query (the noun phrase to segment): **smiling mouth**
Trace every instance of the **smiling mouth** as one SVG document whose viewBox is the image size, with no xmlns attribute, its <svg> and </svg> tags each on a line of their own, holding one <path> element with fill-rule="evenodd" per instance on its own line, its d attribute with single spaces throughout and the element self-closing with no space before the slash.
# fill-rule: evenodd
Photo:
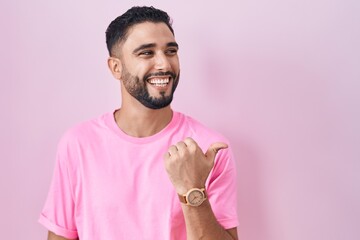
<svg viewBox="0 0 360 240">
<path fill-rule="evenodd" d="M 167 78 L 161 77 L 163 78 L 157 77 L 153 77 L 155 78 L 151 78 L 147 80 L 147 82 L 156 87 L 165 87 L 169 84 L 170 80 L 171 77 L 165 77 Z"/>
</svg>

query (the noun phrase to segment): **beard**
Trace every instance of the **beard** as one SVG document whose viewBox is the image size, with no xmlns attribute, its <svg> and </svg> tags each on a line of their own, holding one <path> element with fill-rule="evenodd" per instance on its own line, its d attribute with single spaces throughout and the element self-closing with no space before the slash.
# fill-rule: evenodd
<svg viewBox="0 0 360 240">
<path fill-rule="evenodd" d="M 160 109 L 168 106 L 172 102 L 174 93 L 178 84 L 179 80 L 180 73 L 177 75 L 171 71 L 163 72 L 151 73 L 144 76 L 141 81 L 139 77 L 131 75 L 126 68 L 124 64 L 122 67 L 122 74 L 121 78 L 123 82 L 124 86 L 128 93 L 136 99 L 142 104 L 146 107 L 153 109 Z M 160 92 L 161 97 L 156 97 L 150 96 L 147 86 L 147 78 L 155 76 L 164 76 L 169 74 L 171 77 L 170 81 L 173 81 L 170 95 L 166 96 L 164 92 Z"/>
</svg>

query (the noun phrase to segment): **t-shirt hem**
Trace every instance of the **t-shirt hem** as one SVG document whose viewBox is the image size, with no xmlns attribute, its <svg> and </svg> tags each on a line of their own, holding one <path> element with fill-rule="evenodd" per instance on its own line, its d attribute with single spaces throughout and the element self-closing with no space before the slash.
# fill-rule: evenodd
<svg viewBox="0 0 360 240">
<path fill-rule="evenodd" d="M 70 239 L 74 239 L 78 238 L 78 236 L 77 231 L 65 229 L 56 225 L 53 223 L 43 215 L 41 213 L 39 220 L 37 221 L 50 231 L 56 234 L 57 235 Z"/>
<path fill-rule="evenodd" d="M 225 229 L 229 229 L 234 228 L 239 226 L 239 223 L 237 219 L 224 219 L 222 220 L 218 220 L 219 224 Z"/>
</svg>

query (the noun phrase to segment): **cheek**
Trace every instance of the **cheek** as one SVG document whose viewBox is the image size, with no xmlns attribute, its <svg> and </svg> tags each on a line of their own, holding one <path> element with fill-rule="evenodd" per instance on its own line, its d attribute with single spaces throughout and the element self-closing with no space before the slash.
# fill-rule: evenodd
<svg viewBox="0 0 360 240">
<path fill-rule="evenodd" d="M 128 58 L 126 61 L 126 66 L 129 72 L 130 72 L 134 75 L 138 75 L 142 73 L 149 67 L 150 63 L 150 61 L 144 59 L 136 58 L 135 56 L 131 56 L 131 58 Z"/>
<path fill-rule="evenodd" d="M 174 71 L 178 72 L 180 67 L 180 65 L 178 57 L 174 57 L 174 58 L 170 60 L 171 65 L 173 70 Z"/>
<path fill-rule="evenodd" d="M 148 62 L 138 62 L 135 66 L 133 72 L 134 70 L 134 74 L 141 79 L 151 71 L 151 64 Z"/>
</svg>

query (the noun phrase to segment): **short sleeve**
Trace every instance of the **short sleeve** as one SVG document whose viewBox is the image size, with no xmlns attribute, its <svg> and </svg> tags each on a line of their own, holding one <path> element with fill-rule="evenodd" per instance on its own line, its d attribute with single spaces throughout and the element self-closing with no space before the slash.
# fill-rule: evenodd
<svg viewBox="0 0 360 240">
<path fill-rule="evenodd" d="M 216 157 L 214 166 L 211 172 L 207 181 L 207 194 L 213 211 L 220 225 L 222 225 L 226 229 L 230 229 L 238 226 L 239 224 L 237 213 L 237 188 L 236 171 L 236 167 L 232 152 L 230 148 L 226 149 L 220 150 Z"/>
<path fill-rule="evenodd" d="M 67 139 L 63 137 L 59 144 L 56 159 L 56 163 L 52 181 L 45 205 L 40 215 L 39 222 L 43 225 L 50 231 L 54 232 L 56 234 L 70 239 L 74 239 L 78 237 L 74 214 L 75 211 L 74 196 L 68 164 L 72 156 Z"/>
</svg>

